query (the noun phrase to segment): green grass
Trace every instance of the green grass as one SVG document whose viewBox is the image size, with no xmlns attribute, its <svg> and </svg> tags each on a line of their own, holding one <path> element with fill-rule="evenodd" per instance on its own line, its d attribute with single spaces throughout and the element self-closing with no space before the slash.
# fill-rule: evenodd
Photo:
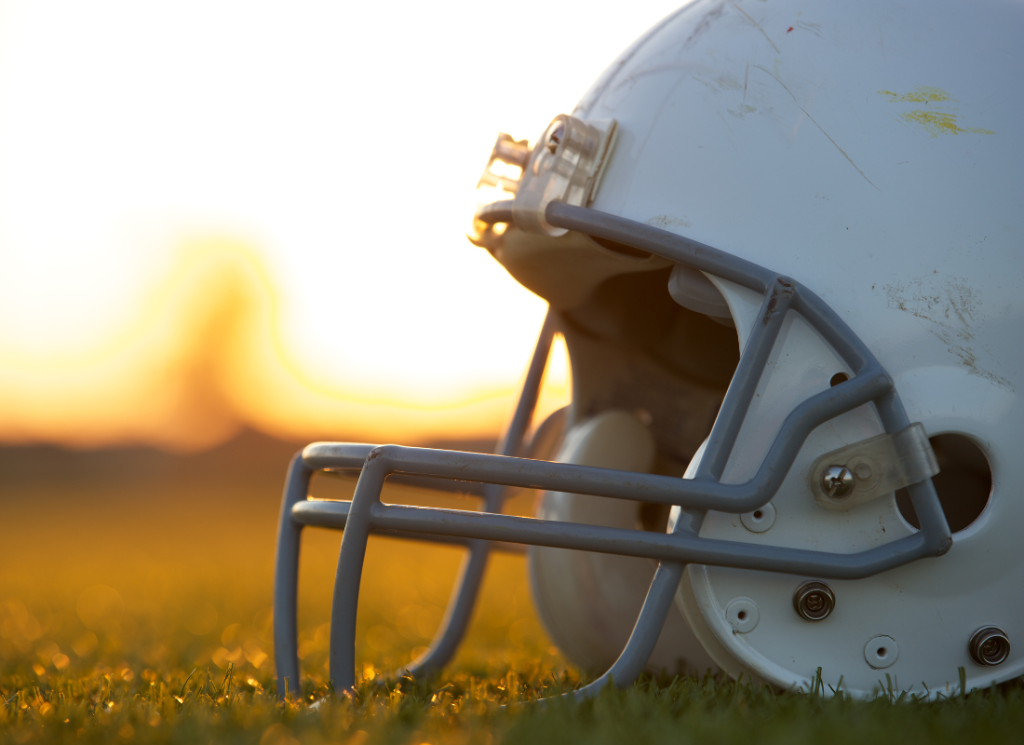
<svg viewBox="0 0 1024 745">
<path fill-rule="evenodd" d="M 300 690 L 282 705 L 275 695 L 272 654 L 271 579 L 278 487 L 183 486 L 152 479 L 130 483 L 75 484 L 68 492 L 43 484 L 23 484 L 0 500 L 0 540 L 6 560 L 0 580 L 0 743 L 54 742 L 307 743 L 500 743 L 573 742 L 944 743 L 1020 741 L 1024 727 L 1024 690 L 1019 683 L 927 705 L 912 700 L 856 702 L 840 697 L 778 692 L 714 677 L 647 678 L 626 691 L 606 690 L 598 699 L 580 704 L 560 699 L 540 708 L 527 701 L 572 690 L 582 679 L 549 645 L 532 610 L 521 557 L 499 557 L 493 562 L 471 633 L 453 665 L 434 680 L 399 679 L 387 672 L 410 661 L 435 630 L 460 560 L 458 550 L 374 539 L 368 555 L 358 627 L 359 697 L 331 699 L 327 683 L 327 621 L 339 534 L 310 531 L 305 544 L 300 585 L 300 649 L 304 679 Z M 391 499 L 441 500 L 423 492 L 396 490 Z M 344 496 L 346 485 L 318 484 L 323 495 Z"/>
<path fill-rule="evenodd" d="M 288 743 L 299 742 L 464 743 L 591 743 L 702 742 L 959 743 L 1019 741 L 1024 715 L 1024 695 L 1017 687 L 929 704 L 880 700 L 868 703 L 790 693 L 784 694 L 710 677 L 642 681 L 626 691 L 607 690 L 595 700 L 579 704 L 559 699 L 542 708 L 524 702 L 572 689 L 575 677 L 548 678 L 538 667 L 527 667 L 490 680 L 459 670 L 437 681 L 387 680 L 363 682 L 357 699 L 330 700 L 325 686 L 308 683 L 301 697 L 278 704 L 266 677 L 236 680 L 231 670 L 215 679 L 207 667 L 187 678 L 183 671 L 126 681 L 115 672 L 82 676 L 56 676 L 19 689 L 7 698 L 0 737 L 9 742 L 231 742 Z"/>
</svg>

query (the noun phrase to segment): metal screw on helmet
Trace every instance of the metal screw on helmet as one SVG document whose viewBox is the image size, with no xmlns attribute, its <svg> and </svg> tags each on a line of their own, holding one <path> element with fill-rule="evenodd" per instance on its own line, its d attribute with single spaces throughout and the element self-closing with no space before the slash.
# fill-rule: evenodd
<svg viewBox="0 0 1024 745">
<path fill-rule="evenodd" d="M 819 581 L 809 581 L 800 585 L 794 594 L 793 602 L 796 612 L 804 619 L 808 621 L 821 621 L 831 614 L 835 606 L 835 595 L 828 585 Z"/>
<path fill-rule="evenodd" d="M 562 141 L 565 129 L 564 124 L 560 123 L 548 133 L 546 146 L 550 153 L 555 154 Z"/>
<path fill-rule="evenodd" d="M 1003 630 L 996 627 L 986 627 L 974 632 L 969 643 L 969 651 L 972 658 L 977 664 L 984 666 L 996 666 L 1005 661 L 1009 655 L 1010 645 L 1007 635 Z"/>
<path fill-rule="evenodd" d="M 823 490 L 831 498 L 844 497 L 851 493 L 854 487 L 854 475 L 846 466 L 829 466 L 822 475 L 821 484 Z"/>
</svg>

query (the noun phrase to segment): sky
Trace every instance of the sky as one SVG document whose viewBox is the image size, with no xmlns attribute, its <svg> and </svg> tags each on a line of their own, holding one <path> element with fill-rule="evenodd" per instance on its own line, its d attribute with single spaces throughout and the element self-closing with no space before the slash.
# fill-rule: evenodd
<svg viewBox="0 0 1024 745">
<path fill-rule="evenodd" d="M 81 447 L 140 442 L 186 451 L 218 444 L 246 426 L 287 438 L 341 436 L 404 442 L 495 435 L 507 417 L 547 306 L 465 238 L 475 202 L 474 188 L 499 130 L 533 140 L 556 114 L 567 112 L 606 65 L 636 37 L 673 9 L 676 2 L 638 1 L 624 8 L 592 2 L 384 3 L 216 1 L 78 2 L 0 0 L 0 442 L 52 442 Z M 565 351 L 559 348 L 548 373 L 543 408 L 552 409 L 570 395 Z"/>
</svg>

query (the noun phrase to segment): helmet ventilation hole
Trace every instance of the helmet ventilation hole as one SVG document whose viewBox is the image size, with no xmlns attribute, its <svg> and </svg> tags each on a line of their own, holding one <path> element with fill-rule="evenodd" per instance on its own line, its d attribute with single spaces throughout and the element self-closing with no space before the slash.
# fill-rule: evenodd
<svg viewBox="0 0 1024 745">
<path fill-rule="evenodd" d="M 992 474 L 988 461 L 981 449 L 970 439 L 964 435 L 949 433 L 929 438 L 941 471 L 932 480 L 938 494 L 942 508 L 951 531 L 955 533 L 968 527 L 981 515 L 987 504 L 992 490 Z M 905 520 L 915 528 L 920 529 L 920 523 L 910 498 L 908 490 L 904 488 L 896 492 L 897 507 Z"/>
<path fill-rule="evenodd" d="M 849 380 L 849 375 L 843 372 L 839 372 L 832 376 L 830 380 L 830 386 L 833 387 L 837 386 Z"/>
</svg>

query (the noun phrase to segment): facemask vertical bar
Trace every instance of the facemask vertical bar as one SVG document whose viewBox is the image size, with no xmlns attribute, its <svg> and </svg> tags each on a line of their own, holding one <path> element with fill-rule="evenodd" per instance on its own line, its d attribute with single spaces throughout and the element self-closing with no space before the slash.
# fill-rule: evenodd
<svg viewBox="0 0 1024 745">
<path fill-rule="evenodd" d="M 350 692 L 355 686 L 355 653 L 354 649 L 359 589 L 371 523 L 371 510 L 378 502 L 388 470 L 385 457 L 374 457 L 381 451 L 375 451 L 370 454 L 359 476 L 342 538 L 334 588 L 330 630 L 329 673 L 336 692 Z"/>
<path fill-rule="evenodd" d="M 281 508 L 275 565 L 273 624 L 275 659 L 279 697 L 284 698 L 286 690 L 297 693 L 300 683 L 297 650 L 297 599 L 298 567 L 302 526 L 292 519 L 292 508 L 298 502 L 306 500 L 310 481 L 313 472 L 303 461 L 302 453 L 298 452 L 292 459 L 285 487 Z"/>
<path fill-rule="evenodd" d="M 779 279 L 766 294 L 759 316 L 764 323 L 753 331 L 708 443 L 705 454 L 696 477 L 720 478 L 766 363 L 779 333 L 793 294 L 793 284 Z M 610 669 L 596 680 L 573 694 L 578 701 L 595 696 L 611 681 L 620 689 L 630 686 L 643 670 L 658 640 L 684 571 L 685 564 L 660 561 L 632 632 L 625 647 Z M 673 529 L 673 534 L 686 529 L 680 520 Z"/>
<path fill-rule="evenodd" d="M 771 284 L 757 318 L 762 319 L 752 331 L 724 400 L 697 471 L 696 478 L 720 479 L 737 438 L 741 427 L 780 330 L 794 292 L 792 283 L 779 278 Z"/>
<path fill-rule="evenodd" d="M 374 459 L 371 454 L 360 475 L 346 524 L 339 556 L 332 611 L 330 650 L 330 675 L 337 690 L 349 690 L 355 685 L 355 659 L 354 652 L 356 613 L 362 569 L 371 522 L 370 511 L 379 500 L 387 470 L 384 459 Z M 456 651 L 471 617 L 489 556 L 491 542 L 481 539 L 472 540 L 440 632 L 425 655 L 409 668 L 411 674 L 424 673 L 444 666 Z M 499 448 L 501 455 L 517 455 L 535 410 L 557 323 L 554 312 L 550 309 L 541 330 L 513 418 Z M 503 485 L 488 484 L 484 493 L 484 512 L 500 511 L 505 489 Z"/>
<path fill-rule="evenodd" d="M 456 652 L 468 626 L 479 592 L 489 557 L 491 544 L 487 540 L 476 539 L 471 541 L 468 552 L 463 561 L 439 631 L 426 652 L 408 667 L 408 672 L 414 676 L 424 675 L 444 667 Z M 518 455 L 535 411 L 557 324 L 555 313 L 549 309 L 539 335 L 526 375 L 515 411 L 507 429 L 497 449 L 497 454 L 512 456 Z M 501 485 L 486 483 L 483 493 L 483 512 L 500 512 L 507 488 Z"/>
<path fill-rule="evenodd" d="M 684 564 L 661 561 L 658 565 L 647 595 L 626 645 L 612 667 L 596 680 L 570 695 L 579 700 L 585 700 L 596 695 L 611 682 L 619 689 L 629 687 L 643 671 L 658 641 L 668 613 L 674 601 L 676 590 L 681 580 Z"/>
<path fill-rule="evenodd" d="M 549 309 L 541 328 L 513 417 L 497 449 L 497 454 L 509 456 L 518 455 L 533 417 L 540 394 L 540 388 L 547 365 L 557 326 L 557 318 L 555 312 Z M 499 485 L 487 484 L 484 491 L 484 510 L 493 512 L 500 509 L 506 489 Z"/>
</svg>

